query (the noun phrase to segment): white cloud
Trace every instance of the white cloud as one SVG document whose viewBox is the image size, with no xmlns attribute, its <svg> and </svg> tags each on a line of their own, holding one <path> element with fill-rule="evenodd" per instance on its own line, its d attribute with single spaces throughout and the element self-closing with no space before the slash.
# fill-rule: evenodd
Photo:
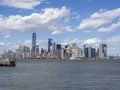
<svg viewBox="0 0 120 90">
<path fill-rule="evenodd" d="M 32 13 L 31 15 L 27 16 L 16 15 L 12 15 L 8 17 L 3 17 L 5 16 L 0 15 L 0 27 L 2 31 L 0 32 L 4 32 L 19 31 L 27 31 L 36 30 L 45 32 L 46 31 L 53 31 L 51 32 L 58 30 L 60 30 L 61 26 L 61 25 L 58 24 L 62 24 L 64 27 L 64 22 L 62 22 L 62 19 L 67 17 L 69 14 L 70 10 L 65 7 L 61 7 L 63 8 L 48 8 L 41 10 L 44 12 L 40 13 Z M 56 28 L 53 28 L 54 26 Z M 51 27 L 52 25 L 53 27 Z"/>
<path fill-rule="evenodd" d="M 108 43 L 116 44 L 114 43 L 119 43 L 120 45 L 120 35 L 116 36 L 114 36 L 110 38 L 108 38 L 107 42 L 108 40 Z"/>
<path fill-rule="evenodd" d="M 30 46 L 32 45 L 31 40 L 27 40 L 23 41 L 23 42 L 24 43 L 20 42 L 21 45 L 25 45 Z"/>
<path fill-rule="evenodd" d="M 116 8 L 118 9 L 108 10 L 101 10 L 98 12 L 93 13 L 89 18 L 83 20 L 78 27 L 78 29 L 94 28 L 97 28 L 106 24 L 110 23 L 114 20 L 120 18 L 120 8 Z"/>
<path fill-rule="evenodd" d="M 101 42 L 101 39 L 95 38 L 90 38 L 92 39 L 88 39 L 84 41 L 84 44 L 97 44 Z"/>
<path fill-rule="evenodd" d="M 32 9 L 36 6 L 42 3 L 44 0 L 0 0 L 0 5 L 2 5 L 12 7 L 24 9 Z"/>
<path fill-rule="evenodd" d="M 60 31 L 53 31 L 52 34 L 55 35 L 63 33 Z"/>
<path fill-rule="evenodd" d="M 71 27 L 70 26 L 66 26 L 65 28 L 67 32 L 72 32 L 76 30 L 71 29 Z"/>
<path fill-rule="evenodd" d="M 79 39 L 75 38 L 73 39 L 66 39 L 60 44 L 65 45 L 75 43 L 79 44 L 81 41 Z"/>
<path fill-rule="evenodd" d="M 3 37 L 5 38 L 9 38 L 10 36 L 11 35 L 7 34 Z"/>
<path fill-rule="evenodd" d="M 4 42 L 0 42 L 0 46 L 4 46 L 6 44 Z"/>
<path fill-rule="evenodd" d="M 99 32 L 111 32 L 115 30 L 120 27 L 120 22 L 116 22 L 118 23 L 115 23 L 110 26 L 105 28 L 105 27 L 100 28 L 98 31 Z"/>
<path fill-rule="evenodd" d="M 81 17 L 81 15 L 79 13 L 75 12 L 74 11 L 71 15 L 73 16 L 70 17 L 74 20 L 75 20 L 79 21 Z"/>
</svg>

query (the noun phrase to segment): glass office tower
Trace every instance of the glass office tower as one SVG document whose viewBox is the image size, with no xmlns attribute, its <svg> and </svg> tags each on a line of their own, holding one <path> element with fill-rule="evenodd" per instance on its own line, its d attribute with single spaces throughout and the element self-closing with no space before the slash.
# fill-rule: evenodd
<svg viewBox="0 0 120 90">
<path fill-rule="evenodd" d="M 36 33 L 34 31 L 32 34 L 32 52 L 34 53 L 35 52 L 36 44 Z"/>
</svg>

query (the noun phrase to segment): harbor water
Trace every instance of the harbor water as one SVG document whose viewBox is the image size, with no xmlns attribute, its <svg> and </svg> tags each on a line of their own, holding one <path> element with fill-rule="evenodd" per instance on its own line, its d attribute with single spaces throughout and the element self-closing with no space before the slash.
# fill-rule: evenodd
<svg viewBox="0 0 120 90">
<path fill-rule="evenodd" d="M 75 60 L 77 61 L 73 60 L 20 60 L 16 61 L 16 67 L 0 67 L 0 90 L 120 90 L 120 60 Z"/>
</svg>

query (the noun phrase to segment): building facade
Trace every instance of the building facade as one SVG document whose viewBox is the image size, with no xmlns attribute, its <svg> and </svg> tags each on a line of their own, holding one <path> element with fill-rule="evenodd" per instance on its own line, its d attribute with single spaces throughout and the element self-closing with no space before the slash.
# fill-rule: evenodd
<svg viewBox="0 0 120 90">
<path fill-rule="evenodd" d="M 34 31 L 32 34 L 32 53 L 35 53 L 36 43 L 36 33 Z"/>
<path fill-rule="evenodd" d="M 53 46 L 53 39 L 48 39 L 48 52 L 49 54 L 52 50 Z"/>
<path fill-rule="evenodd" d="M 105 44 L 100 44 L 99 47 L 99 58 L 103 59 L 107 57 L 107 45 Z"/>
</svg>

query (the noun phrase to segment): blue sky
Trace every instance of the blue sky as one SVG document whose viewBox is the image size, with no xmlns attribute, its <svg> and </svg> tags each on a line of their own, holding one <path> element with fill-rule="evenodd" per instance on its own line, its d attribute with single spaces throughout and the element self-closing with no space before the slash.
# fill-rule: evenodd
<svg viewBox="0 0 120 90">
<path fill-rule="evenodd" d="M 42 47 L 47 48 L 47 40 L 48 38 L 52 38 L 56 43 L 60 43 L 64 45 L 66 44 L 70 44 L 76 42 L 78 43 L 78 46 L 82 48 L 82 45 L 85 43 L 89 44 L 89 45 L 97 48 L 100 43 L 106 43 L 108 46 L 108 55 L 120 55 L 120 4 L 120 0 L 0 0 L 0 49 L 1 51 L 10 49 L 15 50 L 20 46 L 18 45 L 24 45 L 31 46 L 31 37 L 32 32 L 36 32 L 37 34 L 37 43 L 42 49 Z"/>
</svg>

